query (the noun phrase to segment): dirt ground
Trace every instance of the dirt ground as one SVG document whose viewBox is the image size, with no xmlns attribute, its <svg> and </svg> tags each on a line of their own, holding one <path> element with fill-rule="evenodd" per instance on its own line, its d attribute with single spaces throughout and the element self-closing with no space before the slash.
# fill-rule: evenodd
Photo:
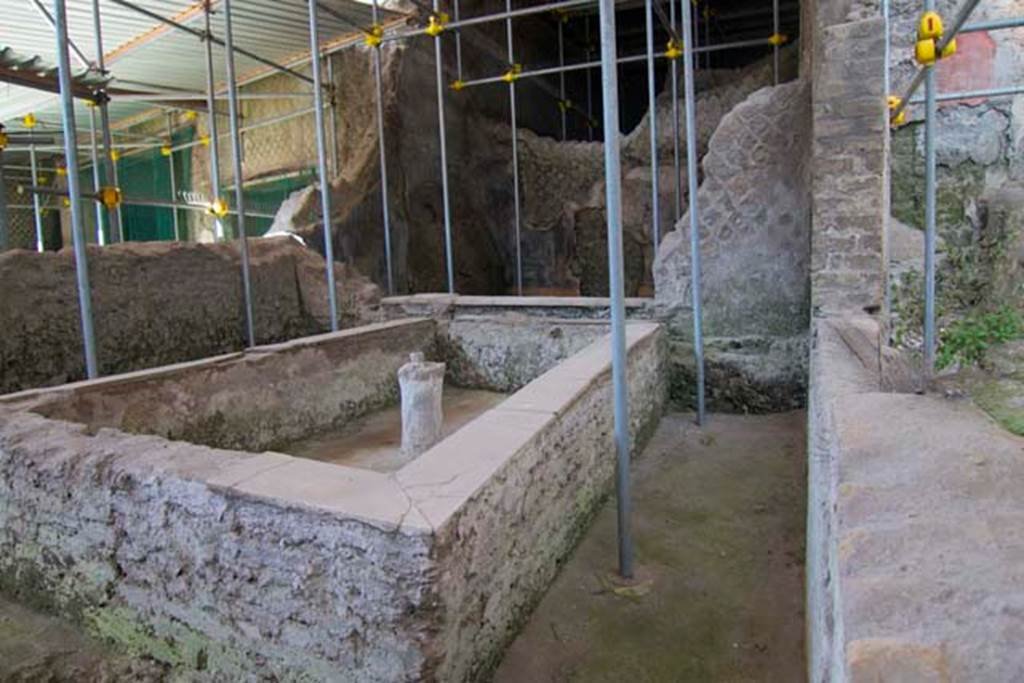
<svg viewBox="0 0 1024 683">
<path fill-rule="evenodd" d="M 610 499 L 508 653 L 495 676 L 498 683 L 539 683 L 559 681 L 613 682 L 804 681 L 804 598 L 803 575 L 805 512 L 805 416 L 803 412 L 764 416 L 711 415 L 706 428 L 698 429 L 688 415 L 668 415 L 633 470 L 634 531 L 638 572 L 635 583 L 623 588 L 615 581 L 616 545 L 615 501 Z"/>
</svg>

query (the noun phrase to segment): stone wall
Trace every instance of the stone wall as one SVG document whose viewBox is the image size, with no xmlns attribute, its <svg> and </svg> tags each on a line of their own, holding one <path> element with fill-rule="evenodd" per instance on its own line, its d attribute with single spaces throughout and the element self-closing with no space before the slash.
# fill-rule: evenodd
<svg viewBox="0 0 1024 683">
<path fill-rule="evenodd" d="M 366 326 L 253 349 L 238 354 L 75 385 L 37 394 L 43 402 L 32 409 L 48 418 L 86 424 L 91 429 L 112 428 L 131 433 L 145 433 L 219 448 L 258 451 L 272 449 L 322 430 L 339 429 L 353 419 L 398 401 L 397 372 L 413 352 L 435 353 L 434 321 L 415 319 Z"/>
<path fill-rule="evenodd" d="M 147 655 L 174 666 L 176 675 L 198 680 L 236 680 L 244 678 L 381 681 L 470 680 L 485 676 L 547 586 L 609 488 L 614 461 L 609 395 L 609 340 L 604 338 L 555 368 L 395 473 L 387 474 L 299 459 L 275 453 L 243 453 L 51 419 L 9 402 L 0 406 L 0 590 L 61 612 L 136 655 Z M 628 333 L 633 451 L 638 451 L 660 415 L 664 402 L 663 349 L 658 325 L 631 324 Z"/>
<path fill-rule="evenodd" d="M 813 229 L 811 277 L 813 310 L 817 315 L 880 311 L 884 305 L 886 258 L 883 232 L 888 216 L 888 125 L 884 86 L 884 32 L 882 19 L 878 18 L 824 27 L 814 66 L 813 93 L 813 123 L 814 139 L 812 155 Z"/>
<path fill-rule="evenodd" d="M 244 312 L 240 266 L 236 244 L 130 243 L 88 250 L 94 324 L 100 375 L 106 375 L 210 356 L 240 349 L 245 345 Z M 11 251 L 0 255 L 0 325 L 6 332 L 0 338 L 0 393 L 78 380 L 85 375 L 73 257 L 69 249 L 56 252 Z M 325 261 L 288 238 L 250 241 L 255 334 L 258 343 L 269 343 L 329 330 Z M 341 324 L 351 326 L 372 316 L 378 295 L 376 287 L 341 264 L 335 270 Z"/>
</svg>

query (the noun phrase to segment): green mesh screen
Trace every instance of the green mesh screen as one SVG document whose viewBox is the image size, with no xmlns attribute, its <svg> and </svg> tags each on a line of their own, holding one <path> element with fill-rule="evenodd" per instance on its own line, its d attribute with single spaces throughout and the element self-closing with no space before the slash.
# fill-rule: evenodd
<svg viewBox="0 0 1024 683">
<path fill-rule="evenodd" d="M 281 204 L 292 192 L 307 187 L 315 179 L 315 170 L 307 169 L 294 176 L 266 181 L 255 181 L 245 184 L 244 193 L 247 211 L 271 215 L 275 214 Z M 250 236 L 258 236 L 263 234 L 269 229 L 273 222 L 272 218 L 257 217 L 246 214 L 246 233 Z M 231 207 L 234 207 L 234 193 L 229 191 Z"/>
</svg>

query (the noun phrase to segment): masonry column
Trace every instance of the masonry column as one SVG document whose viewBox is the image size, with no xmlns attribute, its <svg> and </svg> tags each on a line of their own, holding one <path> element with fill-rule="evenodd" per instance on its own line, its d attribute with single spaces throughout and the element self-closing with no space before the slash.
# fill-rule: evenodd
<svg viewBox="0 0 1024 683">
<path fill-rule="evenodd" d="M 820 43 L 815 51 L 813 86 L 812 211 L 812 310 L 816 316 L 855 313 L 877 313 L 883 309 L 887 263 L 884 235 L 889 213 L 889 135 L 884 78 L 884 22 L 879 18 L 827 26 L 819 33 Z"/>
</svg>

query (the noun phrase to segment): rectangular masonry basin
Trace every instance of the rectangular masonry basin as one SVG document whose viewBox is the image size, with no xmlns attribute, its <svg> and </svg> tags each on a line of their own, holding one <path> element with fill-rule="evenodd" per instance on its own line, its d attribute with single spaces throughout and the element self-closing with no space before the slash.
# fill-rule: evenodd
<svg viewBox="0 0 1024 683">
<path fill-rule="evenodd" d="M 408 318 L 254 349 L 230 355 L 0 398 L 0 590 L 46 605 L 80 622 L 93 633 L 206 678 L 232 680 L 254 678 L 379 681 L 464 680 L 486 675 L 555 574 L 609 488 L 614 465 L 609 341 L 601 321 L 478 315 L 469 319 Z M 477 414 L 461 416 L 437 445 L 413 460 L 357 451 L 373 440 L 365 437 L 340 448 L 341 457 L 295 457 L 317 439 L 343 438 L 386 418 L 397 402 L 397 370 L 416 350 L 448 364 L 449 401 L 468 400 Z M 654 323 L 627 325 L 631 432 L 634 445 L 651 432 L 663 408 L 666 395 L 662 330 Z"/>
</svg>

